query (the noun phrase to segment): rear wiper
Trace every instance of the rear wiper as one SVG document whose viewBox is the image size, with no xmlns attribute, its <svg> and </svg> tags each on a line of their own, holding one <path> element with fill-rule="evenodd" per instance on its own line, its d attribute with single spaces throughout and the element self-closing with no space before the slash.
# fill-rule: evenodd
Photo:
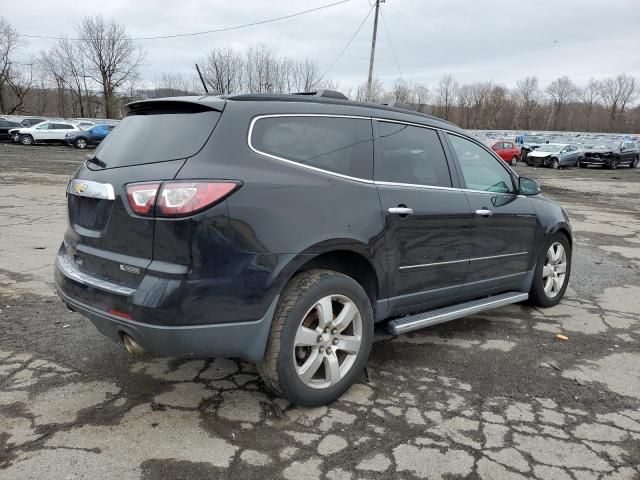
<svg viewBox="0 0 640 480">
<path fill-rule="evenodd" d="M 86 161 L 97 165 L 102 168 L 104 168 L 107 166 L 105 162 L 102 161 L 96 157 L 95 156 L 87 155 L 86 160 Z"/>
</svg>

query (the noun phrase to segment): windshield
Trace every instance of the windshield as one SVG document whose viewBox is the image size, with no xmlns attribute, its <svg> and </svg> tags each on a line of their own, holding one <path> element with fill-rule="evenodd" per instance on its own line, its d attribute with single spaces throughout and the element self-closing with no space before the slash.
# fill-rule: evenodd
<svg viewBox="0 0 640 480">
<path fill-rule="evenodd" d="M 539 147 L 536 151 L 541 152 L 548 152 L 553 153 L 558 152 L 562 149 L 563 145 L 549 144 L 544 144 Z"/>
<path fill-rule="evenodd" d="M 525 143 L 544 143 L 544 139 L 542 137 L 536 136 L 525 136 Z"/>
</svg>

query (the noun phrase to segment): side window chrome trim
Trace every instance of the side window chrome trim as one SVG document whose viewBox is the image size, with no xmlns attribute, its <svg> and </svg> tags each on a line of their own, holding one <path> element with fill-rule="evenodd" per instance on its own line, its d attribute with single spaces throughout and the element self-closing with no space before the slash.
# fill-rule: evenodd
<svg viewBox="0 0 640 480">
<path fill-rule="evenodd" d="M 324 174 L 361 183 L 370 184 L 374 184 L 373 180 L 350 176 L 312 166 L 264 152 L 255 148 L 252 142 L 252 135 L 255 124 L 258 120 L 265 118 L 298 117 L 314 117 L 337 118 L 347 118 L 371 120 L 371 117 L 342 115 L 324 114 L 268 114 L 266 115 L 260 115 L 253 118 L 249 126 L 247 142 L 249 147 L 254 153 L 283 162 L 298 167 Z"/>
<path fill-rule="evenodd" d="M 452 191 L 478 193 L 493 195 L 508 195 L 510 193 L 481 191 L 469 189 L 416 184 L 379 181 L 350 176 L 308 165 L 261 151 L 254 147 L 251 140 L 254 126 L 257 121 L 264 118 L 299 117 L 351 118 L 356 119 L 372 120 L 391 123 L 402 124 L 436 131 L 441 130 L 446 133 L 455 135 L 464 139 L 471 140 L 467 136 L 441 128 L 404 121 L 375 117 L 351 115 L 331 114 L 292 113 L 290 114 L 267 114 L 255 116 L 251 121 L 249 126 L 247 138 L 247 143 L 250 149 L 256 154 L 280 161 L 296 167 L 339 178 L 366 184 L 370 185 L 394 187 Z"/>
</svg>

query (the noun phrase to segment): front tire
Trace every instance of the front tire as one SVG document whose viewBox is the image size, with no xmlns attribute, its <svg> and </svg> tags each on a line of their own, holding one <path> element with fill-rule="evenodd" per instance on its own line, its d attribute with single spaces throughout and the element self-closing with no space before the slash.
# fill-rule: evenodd
<svg viewBox="0 0 640 480">
<path fill-rule="evenodd" d="M 564 295 L 570 278 L 572 253 L 571 246 L 567 237 L 562 233 L 556 233 L 546 242 L 538 259 L 534 273 L 534 277 L 530 293 L 529 300 L 532 304 L 543 307 L 550 307 L 559 303 Z"/>
<path fill-rule="evenodd" d="M 614 158 L 615 159 L 612 159 L 609 165 L 609 169 L 617 169 L 618 165 L 618 160 Z"/>
<path fill-rule="evenodd" d="M 550 167 L 553 169 L 559 169 L 560 167 L 560 165 L 558 159 L 554 158 L 552 160 L 551 158 Z"/>
<path fill-rule="evenodd" d="M 630 164 L 630 168 L 636 168 L 638 165 L 639 161 L 640 161 L 638 156 L 636 156 Z"/>
<path fill-rule="evenodd" d="M 357 379 L 365 365 L 370 351 L 373 337 L 373 313 L 370 299 L 360 284 L 348 276 L 329 270 L 311 270 L 297 275 L 289 282 L 283 291 L 273 319 L 264 357 L 257 367 L 266 385 L 277 394 L 298 405 L 315 406 L 328 404 L 340 397 Z"/>
<path fill-rule="evenodd" d="M 85 139 L 81 138 L 80 138 L 75 141 L 75 146 L 80 149 L 83 149 L 87 147 L 87 142 Z"/>
<path fill-rule="evenodd" d="M 19 141 L 22 145 L 28 145 L 26 146 L 32 145 L 35 143 L 33 137 L 30 135 L 26 134 L 20 136 Z"/>
</svg>

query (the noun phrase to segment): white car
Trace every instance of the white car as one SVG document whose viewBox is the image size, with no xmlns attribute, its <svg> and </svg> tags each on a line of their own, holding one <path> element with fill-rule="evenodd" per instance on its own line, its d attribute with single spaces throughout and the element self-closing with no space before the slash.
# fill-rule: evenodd
<svg viewBox="0 0 640 480">
<path fill-rule="evenodd" d="M 78 126 L 62 121 L 45 121 L 32 126 L 18 129 L 14 129 L 9 132 L 12 141 L 21 143 L 23 145 L 32 145 L 36 143 L 64 143 L 66 134 L 73 132 L 77 132 L 81 130 Z"/>
</svg>

